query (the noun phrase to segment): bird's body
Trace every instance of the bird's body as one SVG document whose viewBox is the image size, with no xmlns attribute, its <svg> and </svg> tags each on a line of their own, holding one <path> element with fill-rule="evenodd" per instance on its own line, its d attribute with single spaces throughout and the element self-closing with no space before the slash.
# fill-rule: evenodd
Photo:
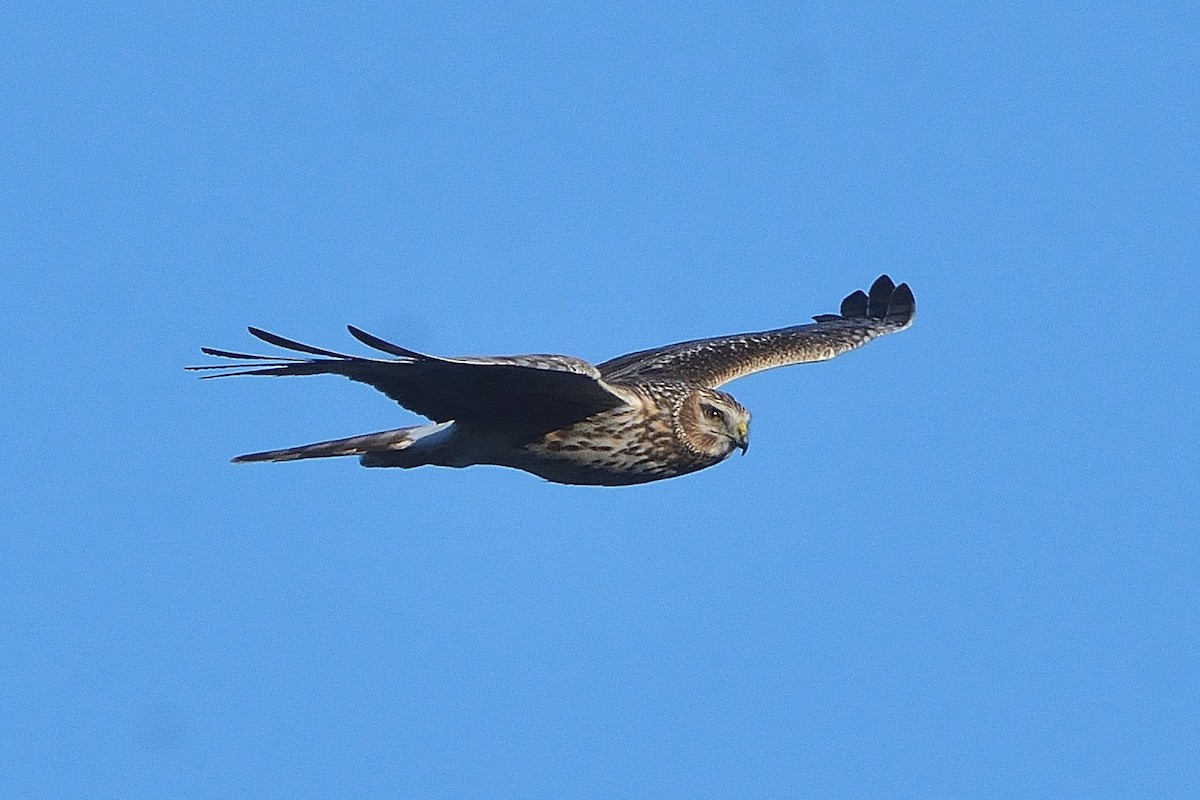
<svg viewBox="0 0 1200 800">
<path fill-rule="evenodd" d="M 628 389 L 629 403 L 592 416 L 564 428 L 551 431 L 519 448 L 515 462 L 506 464 L 558 482 L 578 484 L 622 485 L 642 483 L 686 474 L 718 463 L 739 446 L 744 447 L 748 431 L 749 413 L 730 397 L 709 389 L 707 402 L 719 404 L 733 420 L 729 436 L 713 433 L 701 436 L 691 418 L 701 397 L 694 388 L 681 383 L 656 382 Z"/>
<path fill-rule="evenodd" d="M 596 366 L 570 356 L 544 355 L 443 359 L 409 351 L 352 327 L 349 331 L 363 343 L 396 357 L 392 359 L 360 358 L 309 346 L 251 327 L 251 333 L 269 343 L 320 358 L 277 358 L 203 348 L 206 353 L 243 362 L 230 367 L 210 366 L 192 368 L 234 370 L 223 374 L 287 375 L 338 374 L 372 385 L 434 423 L 243 456 L 234 461 L 278 461 L 356 455 L 365 467 L 464 466 L 487 464 L 517 468 L 561 484 L 628 485 L 674 477 L 714 465 L 748 444 L 749 412 L 717 386 L 745 374 L 782 365 L 828 359 L 886 333 L 910 326 L 916 307 L 908 287 L 881 276 L 868 295 L 859 291 L 844 299 L 840 315 L 819 315 L 814 323 L 758 333 L 691 341 L 622 356 Z"/>
</svg>

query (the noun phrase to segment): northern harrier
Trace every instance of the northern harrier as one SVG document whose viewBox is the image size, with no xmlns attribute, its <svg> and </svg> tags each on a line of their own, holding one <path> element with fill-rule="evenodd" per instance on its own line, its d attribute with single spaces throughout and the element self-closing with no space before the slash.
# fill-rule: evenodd
<svg viewBox="0 0 1200 800">
<path fill-rule="evenodd" d="M 826 360 L 911 324 L 916 308 L 911 290 L 883 275 L 866 292 L 858 291 L 843 299 L 838 314 L 817 315 L 811 323 L 762 332 L 696 340 L 623 355 L 595 366 L 574 357 L 558 355 L 440 358 L 407 350 L 351 326 L 348 331 L 360 342 L 393 358 L 370 358 L 348 355 L 296 342 L 251 326 L 250 333 L 267 343 L 316 358 L 274 357 L 202 348 L 204 353 L 242 363 L 189 368 L 226 371 L 210 376 L 336 374 L 373 386 L 406 408 L 431 419 L 433 423 L 236 457 L 235 462 L 276 461 L 355 455 L 365 467 L 465 466 L 485 464 L 513 467 L 564 484 L 627 485 L 674 477 L 715 465 L 748 444 L 749 412 L 729 395 L 715 389 L 734 378 L 780 366 Z"/>
</svg>

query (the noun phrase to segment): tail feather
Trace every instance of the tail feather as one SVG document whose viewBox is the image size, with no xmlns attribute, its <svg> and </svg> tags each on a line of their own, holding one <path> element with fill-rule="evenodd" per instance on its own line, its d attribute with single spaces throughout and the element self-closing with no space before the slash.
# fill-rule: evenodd
<svg viewBox="0 0 1200 800">
<path fill-rule="evenodd" d="M 380 432 L 288 448 L 241 455 L 231 459 L 235 463 L 262 462 L 277 462 L 316 458 L 350 456 L 404 450 L 439 426 L 424 425 Z"/>
</svg>

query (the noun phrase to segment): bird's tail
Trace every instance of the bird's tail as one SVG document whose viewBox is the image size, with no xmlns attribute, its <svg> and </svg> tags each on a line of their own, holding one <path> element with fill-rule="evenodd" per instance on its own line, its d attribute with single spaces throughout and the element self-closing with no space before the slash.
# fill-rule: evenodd
<svg viewBox="0 0 1200 800">
<path fill-rule="evenodd" d="M 275 462 L 317 458 L 364 455 L 371 453 L 384 453 L 405 450 L 421 439 L 446 427 L 450 423 L 439 423 L 391 430 L 288 448 L 242 455 L 232 458 L 233 463 L 262 462 Z"/>
</svg>

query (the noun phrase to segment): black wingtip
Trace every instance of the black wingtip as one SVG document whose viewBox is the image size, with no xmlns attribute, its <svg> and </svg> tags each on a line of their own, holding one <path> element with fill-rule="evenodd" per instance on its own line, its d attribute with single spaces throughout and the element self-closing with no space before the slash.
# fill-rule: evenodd
<svg viewBox="0 0 1200 800">
<path fill-rule="evenodd" d="M 887 317 L 890 300 L 896 287 L 894 283 L 888 275 L 884 274 L 875 280 L 868 291 L 868 306 L 866 315 L 872 318 L 881 319 Z"/>
<path fill-rule="evenodd" d="M 360 342 L 370 347 L 395 356 L 410 359 L 426 359 L 424 355 L 388 342 L 364 331 L 352 325 L 347 325 L 348 332 Z"/>
<path fill-rule="evenodd" d="M 316 347 L 283 337 L 253 326 L 248 326 L 248 331 L 254 336 L 267 343 L 281 348 L 314 355 L 340 359 L 348 359 L 354 357 L 326 349 Z"/>
<path fill-rule="evenodd" d="M 907 283 L 902 283 L 896 287 L 890 298 L 887 311 L 887 318 L 906 322 L 912 319 L 915 314 L 915 298 Z"/>
<path fill-rule="evenodd" d="M 873 282 L 868 292 L 857 291 L 849 295 L 842 301 L 839 315 L 825 314 L 813 317 L 818 323 L 840 319 L 874 318 L 906 323 L 915 315 L 915 300 L 911 290 L 907 283 L 895 284 L 888 274 L 883 274 Z"/>
<path fill-rule="evenodd" d="M 854 318 L 866 316 L 868 311 L 869 303 L 869 296 L 860 289 L 844 298 L 840 306 L 840 315 L 844 318 Z"/>
<path fill-rule="evenodd" d="M 281 357 L 250 354 L 207 347 L 201 347 L 201 352 L 210 356 L 240 360 L 265 360 L 269 361 L 288 360 L 298 360 Z"/>
</svg>

